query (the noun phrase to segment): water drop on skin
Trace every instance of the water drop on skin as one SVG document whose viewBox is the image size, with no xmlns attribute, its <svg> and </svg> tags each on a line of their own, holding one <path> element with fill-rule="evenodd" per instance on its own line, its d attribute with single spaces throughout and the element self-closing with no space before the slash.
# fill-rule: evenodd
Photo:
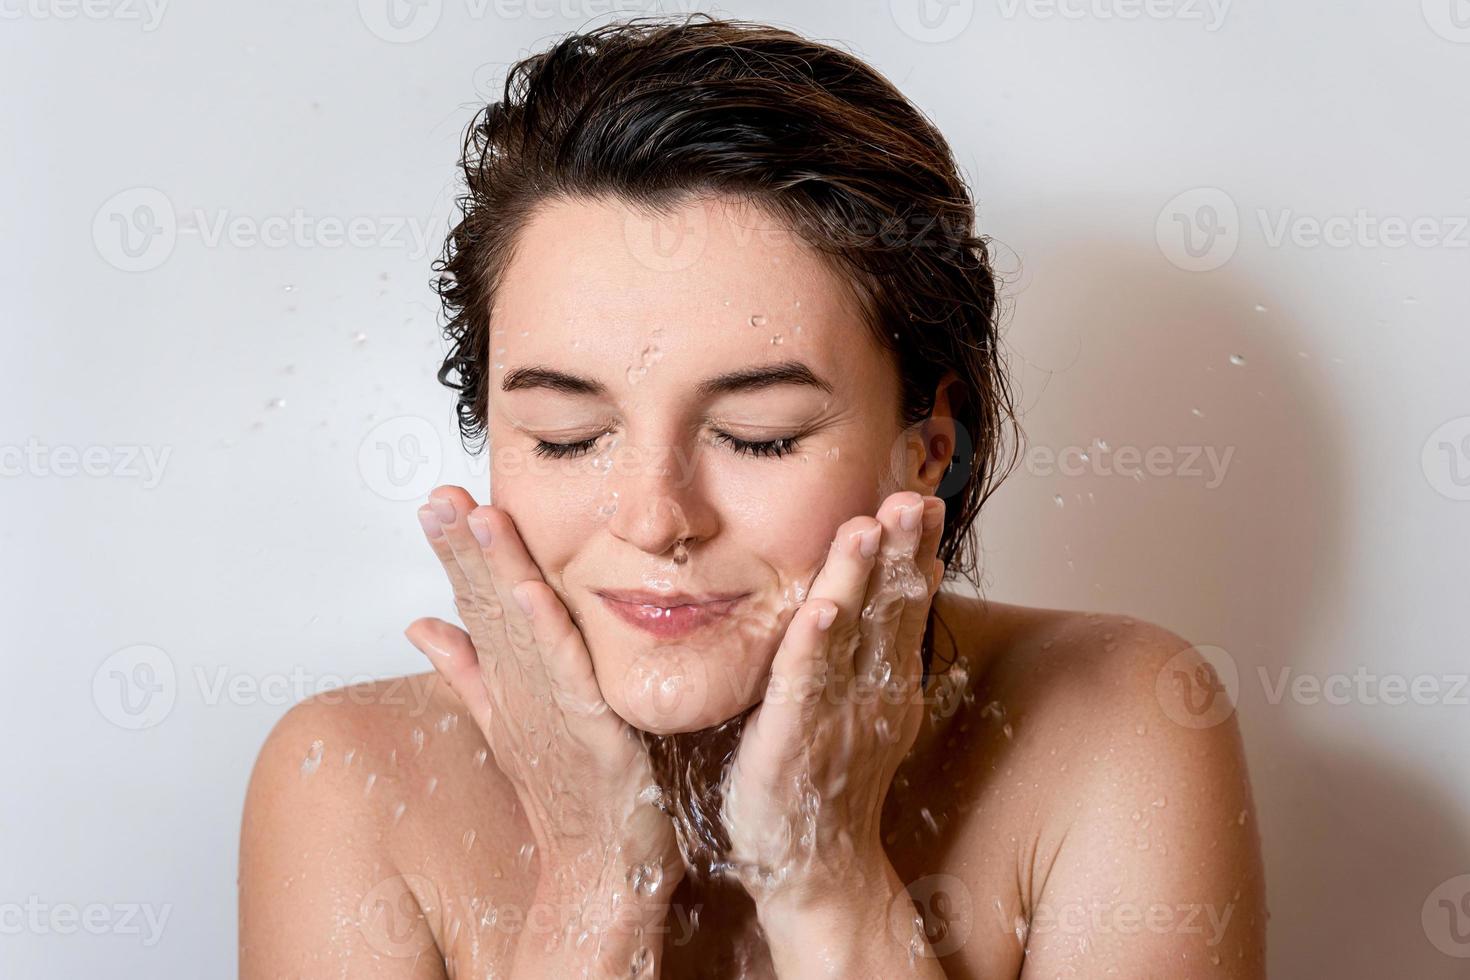
<svg viewBox="0 0 1470 980">
<path fill-rule="evenodd" d="M 1062 508 L 1066 505 L 1062 496 L 1058 494 L 1053 497 L 1055 505 L 1059 508 Z"/>
<path fill-rule="evenodd" d="M 753 327 L 759 327 L 764 325 L 766 321 L 765 315 L 753 314 L 749 317 L 749 325 Z"/>
<path fill-rule="evenodd" d="M 1254 307 L 1255 312 L 1260 313 L 1268 312 L 1268 308 L 1265 306 L 1257 303 Z"/>
<path fill-rule="evenodd" d="M 1238 354 L 1232 354 L 1229 358 L 1229 363 L 1234 366 L 1244 366 L 1246 363 L 1246 359 L 1242 356 Z"/>
<path fill-rule="evenodd" d="M 468 829 L 463 836 L 462 841 L 464 850 L 468 853 L 472 848 L 476 839 L 476 831 L 473 829 Z"/>
<path fill-rule="evenodd" d="M 1203 412 L 1198 408 L 1192 408 L 1191 413 L 1196 417 L 1203 418 Z"/>
<path fill-rule="evenodd" d="M 364 797 L 369 796 L 375 784 L 377 777 L 376 773 L 370 773 L 366 780 L 363 792 Z"/>
<path fill-rule="evenodd" d="M 300 770 L 303 776 L 309 776 L 315 773 L 318 769 L 322 760 L 324 744 L 321 740 L 314 740 L 311 745 L 308 752 L 302 762 Z"/>
<path fill-rule="evenodd" d="M 771 341 L 771 345 L 778 346 L 783 343 L 783 336 L 779 333 L 772 336 Z"/>
<path fill-rule="evenodd" d="M 438 784 L 438 777 L 430 777 L 427 782 L 425 796 L 430 798 L 434 793 Z"/>
</svg>

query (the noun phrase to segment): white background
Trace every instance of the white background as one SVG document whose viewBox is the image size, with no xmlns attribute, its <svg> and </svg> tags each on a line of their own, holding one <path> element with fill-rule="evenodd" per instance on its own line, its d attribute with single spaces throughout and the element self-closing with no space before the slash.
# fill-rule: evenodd
<svg viewBox="0 0 1470 980">
<path fill-rule="evenodd" d="M 1223 9 L 1196 0 L 933 3 L 926 22 L 908 0 L 737 4 L 722 10 L 843 43 L 887 73 L 950 137 L 1011 278 L 1009 333 L 1032 448 L 1093 447 L 1064 474 L 1033 455 L 984 517 L 987 593 L 1009 602 L 1132 613 L 1170 627 L 1233 664 L 1269 867 L 1272 976 L 1452 978 L 1470 968 L 1440 900 L 1460 901 L 1470 869 L 1470 748 L 1464 601 L 1470 526 L 1470 276 L 1470 5 L 1461 0 L 1241 0 Z M 336 680 L 421 670 L 400 629 L 418 614 L 452 615 L 446 587 L 419 535 L 412 502 L 439 480 L 484 487 L 483 461 L 467 462 L 455 441 L 450 395 L 433 380 L 440 353 L 428 264 L 446 227 L 461 129 L 511 61 L 611 9 L 585 0 L 430 0 L 394 27 L 384 0 L 244 3 L 3 0 L 1 7 L 0 439 L 3 804 L 0 808 L 0 972 L 5 976 L 222 977 L 234 973 L 236 852 L 240 805 L 255 750 L 290 702 Z M 1167 475 L 1119 476 L 1107 461 L 1123 447 L 1163 448 Z M 50 912 L 103 905 L 104 935 L 61 932 Z M 1338 697 L 1272 696 L 1282 672 L 1332 684 Z M 169 912 L 157 942 L 122 922 L 126 906 Z M 1437 688 L 1427 704 L 1389 704 L 1395 677 Z M 69 474 L 64 449 L 94 449 L 93 475 Z M 331 223 L 357 219 L 370 241 L 337 245 Z M 1362 216 L 1335 245 L 1311 238 L 1312 228 Z M 1222 481 L 1188 447 L 1231 453 Z M 221 223 L 288 240 L 213 239 Z M 153 475 L 131 452 L 168 453 Z M 1417 244 L 1393 226 L 1421 219 Z"/>
</svg>

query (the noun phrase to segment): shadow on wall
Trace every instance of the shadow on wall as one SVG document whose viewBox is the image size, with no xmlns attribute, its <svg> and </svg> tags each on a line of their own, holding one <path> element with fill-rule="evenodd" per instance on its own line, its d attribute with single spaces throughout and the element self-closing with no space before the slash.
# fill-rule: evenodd
<svg viewBox="0 0 1470 980">
<path fill-rule="evenodd" d="M 1251 766 L 1268 874 L 1272 977 L 1470 977 L 1470 961 L 1449 957 L 1432 944 L 1420 912 L 1437 885 L 1470 870 L 1470 815 L 1388 756 L 1361 751 L 1371 731 L 1349 743 L 1322 740 L 1323 724 L 1308 728 L 1307 707 L 1269 700 L 1263 676 L 1276 679 L 1281 671 L 1348 672 L 1383 655 L 1332 642 L 1347 562 L 1363 560 L 1344 517 L 1352 483 L 1334 410 L 1333 351 L 1311 350 L 1290 309 L 1291 296 L 1270 297 L 1227 267 L 1212 273 L 1186 273 L 1171 267 L 1158 251 L 1109 241 L 1078 242 L 1057 225 L 1028 233 L 1024 274 L 1007 336 L 1028 438 L 1026 459 L 989 506 L 984 525 L 986 595 L 1025 604 L 1119 612 L 1154 620 L 1199 644 L 1224 649 L 1240 671 L 1239 715 Z M 1124 471 L 1124 446 L 1161 463 L 1137 478 Z M 1436 928 L 1470 933 L 1470 912 L 1445 909 Z"/>
</svg>

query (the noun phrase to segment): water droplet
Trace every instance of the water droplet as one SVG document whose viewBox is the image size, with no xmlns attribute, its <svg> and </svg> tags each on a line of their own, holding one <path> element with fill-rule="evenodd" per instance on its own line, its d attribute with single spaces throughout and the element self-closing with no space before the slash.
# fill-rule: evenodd
<svg viewBox="0 0 1470 980">
<path fill-rule="evenodd" d="M 1191 414 L 1197 417 L 1202 418 L 1204 414 L 1200 409 L 1196 407 L 1191 409 Z"/>
<path fill-rule="evenodd" d="M 472 848 L 476 839 L 476 832 L 473 828 L 465 831 L 462 840 L 463 849 L 468 853 Z"/>
<path fill-rule="evenodd" d="M 766 318 L 764 315 L 756 314 L 752 314 L 749 318 L 749 322 L 750 326 L 755 327 L 763 326 L 766 322 Z"/>
<path fill-rule="evenodd" d="M 1241 810 L 1237 819 L 1237 824 L 1243 826 L 1247 820 L 1247 810 Z"/>
<path fill-rule="evenodd" d="M 295 287 L 293 284 L 287 283 L 282 286 L 283 292 L 289 293 L 294 291 Z"/>
<path fill-rule="evenodd" d="M 366 780 L 363 792 L 364 797 L 368 796 L 371 792 L 375 784 L 377 778 L 376 773 L 369 773 Z"/>
<path fill-rule="evenodd" d="M 270 400 L 267 404 L 267 408 L 275 409 L 284 408 L 286 405 L 286 399 L 279 397 Z"/>
<path fill-rule="evenodd" d="M 1243 366 L 1246 364 L 1246 360 L 1242 355 L 1236 354 L 1232 354 L 1229 358 L 1229 363 L 1234 366 Z"/>
<path fill-rule="evenodd" d="M 1255 312 L 1262 313 L 1267 312 L 1268 308 L 1261 304 L 1256 304 L 1254 307 Z"/>
<path fill-rule="evenodd" d="M 1063 508 L 1065 506 L 1065 502 L 1062 496 L 1059 494 L 1054 496 L 1053 500 L 1055 505 L 1059 508 Z"/>
<path fill-rule="evenodd" d="M 771 337 L 770 345 L 777 346 L 782 345 L 783 341 L 783 336 L 779 332 Z"/>
<path fill-rule="evenodd" d="M 315 773 L 318 769 L 322 760 L 324 745 L 322 740 L 314 740 L 301 764 L 300 772 L 304 776 L 309 776 Z"/>
<path fill-rule="evenodd" d="M 656 893 L 663 879 L 663 871 L 660 864 L 641 863 L 634 866 L 629 870 L 628 879 L 634 893 L 642 897 L 651 897 Z"/>
<path fill-rule="evenodd" d="M 430 777 L 427 782 L 425 794 L 426 798 L 433 795 L 437 787 L 439 781 L 437 777 Z"/>
<path fill-rule="evenodd" d="M 400 801 L 394 808 L 392 815 L 392 826 L 397 826 L 401 820 L 406 810 L 406 803 Z"/>
<path fill-rule="evenodd" d="M 354 333 L 351 339 L 354 344 L 360 346 L 366 343 L 367 339 L 365 332 L 359 331 Z"/>
<path fill-rule="evenodd" d="M 928 807 L 922 807 L 920 810 L 920 815 L 930 833 L 937 836 L 939 833 L 939 827 L 932 813 Z"/>
<path fill-rule="evenodd" d="M 476 751 L 473 758 L 473 763 L 476 768 L 481 768 L 484 766 L 488 756 L 488 749 L 482 748 Z"/>
</svg>

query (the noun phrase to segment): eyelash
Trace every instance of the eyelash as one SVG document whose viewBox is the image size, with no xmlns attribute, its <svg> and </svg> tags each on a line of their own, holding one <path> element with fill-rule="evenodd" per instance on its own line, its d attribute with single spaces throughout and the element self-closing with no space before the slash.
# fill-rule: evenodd
<svg viewBox="0 0 1470 980">
<path fill-rule="evenodd" d="M 749 441 L 740 439 L 727 433 L 716 432 L 714 438 L 729 445 L 736 454 L 764 458 L 779 458 L 794 452 L 799 444 L 800 436 L 792 436 L 766 441 Z M 573 443 L 554 443 L 538 440 L 534 452 L 544 458 L 571 458 L 583 455 L 593 447 L 602 434 Z"/>
</svg>

